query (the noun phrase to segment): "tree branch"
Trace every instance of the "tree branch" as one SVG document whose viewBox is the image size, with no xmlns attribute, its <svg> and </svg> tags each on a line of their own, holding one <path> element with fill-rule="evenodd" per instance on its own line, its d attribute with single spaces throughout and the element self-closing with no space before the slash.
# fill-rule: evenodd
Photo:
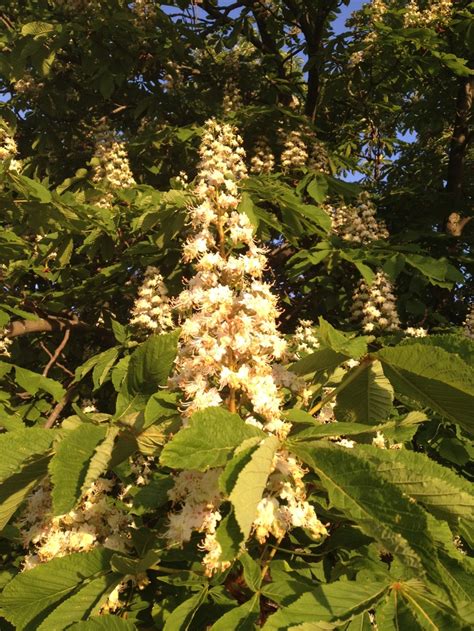
<svg viewBox="0 0 474 631">
<path fill-rule="evenodd" d="M 53 427 L 54 424 L 64 409 L 70 401 L 76 390 L 78 384 L 72 382 L 68 387 L 64 396 L 56 405 L 53 409 L 46 422 L 44 426 L 45 429 L 49 429 Z"/>
<path fill-rule="evenodd" d="M 456 106 L 456 114 L 453 133 L 450 146 L 446 190 L 454 195 L 455 202 L 459 202 L 462 198 L 463 194 L 464 178 L 464 166 L 465 158 L 469 144 L 472 140 L 473 134 L 470 130 L 470 123 L 471 113 L 474 97 L 474 76 L 468 77 L 461 77 L 459 81 Z"/>
<path fill-rule="evenodd" d="M 71 319 L 54 316 L 48 316 L 32 320 L 16 320 L 10 323 L 7 327 L 6 337 L 11 339 L 20 336 L 33 333 L 60 331 L 74 327 L 83 328 L 90 328 L 89 326 L 79 321 L 77 318 Z"/>
<path fill-rule="evenodd" d="M 58 359 L 62 351 L 66 345 L 69 339 L 71 331 L 71 328 L 66 328 L 64 336 L 61 342 L 45 367 L 42 374 L 43 376 L 47 376 L 50 369 Z"/>
</svg>

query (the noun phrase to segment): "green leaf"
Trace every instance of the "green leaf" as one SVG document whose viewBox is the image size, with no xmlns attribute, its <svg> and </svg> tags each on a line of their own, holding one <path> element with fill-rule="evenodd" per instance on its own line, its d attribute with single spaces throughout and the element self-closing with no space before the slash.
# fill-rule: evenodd
<svg viewBox="0 0 474 631">
<path fill-rule="evenodd" d="M 18 472 L 19 467 L 29 461 L 33 456 L 45 454 L 51 448 L 53 441 L 57 436 L 56 431 L 39 428 L 26 428 L 11 432 L 0 434 L 0 452 L 2 456 L 0 460 L 0 482 L 2 482 L 12 475 Z"/>
<path fill-rule="evenodd" d="M 74 592 L 85 580 L 98 574 L 107 572 L 113 551 L 101 548 L 96 548 L 88 553 L 74 553 L 61 558 L 56 558 L 47 563 L 41 564 L 26 572 L 19 573 L 5 588 L 0 598 L 0 604 L 2 615 L 20 631 L 35 631 L 38 627 L 38 622 L 63 600 Z"/>
<path fill-rule="evenodd" d="M 394 583 L 385 604 L 376 610 L 376 620 L 380 629 L 395 630 L 426 631 L 460 631 L 463 627 L 456 613 L 434 596 L 422 582 L 415 579 Z"/>
<path fill-rule="evenodd" d="M 105 598 L 123 578 L 123 575 L 108 573 L 93 579 L 59 604 L 46 618 L 38 628 L 38 631 L 54 631 L 69 628 L 70 624 L 76 622 L 89 616 L 94 607 L 102 602 Z"/>
<path fill-rule="evenodd" d="M 207 584 L 201 591 L 183 602 L 176 608 L 166 620 L 163 631 L 186 631 L 188 630 L 197 611 L 207 597 L 208 588 Z"/>
<path fill-rule="evenodd" d="M 119 428 L 113 426 L 107 428 L 104 440 L 97 446 L 89 464 L 87 472 L 81 491 L 82 494 L 89 490 L 91 486 L 107 469 L 111 460 L 116 438 L 120 431 Z"/>
<path fill-rule="evenodd" d="M 243 604 L 234 608 L 226 613 L 214 623 L 210 629 L 210 631 L 248 631 L 254 629 L 260 614 L 259 594 L 255 594 L 252 598 Z"/>
<path fill-rule="evenodd" d="M 465 362 L 469 365 L 474 365 L 474 340 L 462 334 L 454 333 L 452 334 L 443 334 L 431 335 L 421 338 L 407 337 L 401 342 L 401 346 L 417 344 L 432 346 L 438 346 L 446 351 L 450 353 L 456 353 Z"/>
<path fill-rule="evenodd" d="M 263 438 L 265 435 L 261 430 L 254 426 L 246 424 L 239 416 L 219 407 L 212 407 L 195 413 L 191 418 L 188 427 L 181 429 L 163 449 L 160 459 L 162 465 L 174 468 L 204 470 L 209 468 L 223 466 L 236 447 L 240 445 L 243 440 L 257 436 Z"/>
<path fill-rule="evenodd" d="M 391 413 L 393 401 L 393 388 L 383 372 L 382 367 L 378 360 L 370 364 L 350 383 L 337 395 L 335 413 L 338 421 L 364 423 L 368 424 L 385 420 Z"/>
<path fill-rule="evenodd" d="M 350 339 L 347 334 L 337 330 L 320 316 L 318 334 L 322 344 L 333 350 L 337 353 L 341 353 L 354 359 L 358 359 L 367 353 L 367 344 L 371 338 L 367 336 L 362 336 Z"/>
<path fill-rule="evenodd" d="M 426 574 L 435 582 L 441 582 L 434 543 L 428 530 L 427 515 L 417 504 L 411 502 L 407 496 L 397 487 L 381 476 L 373 465 L 367 461 L 365 454 L 355 449 L 350 449 L 327 443 L 318 442 L 312 445 L 292 445 L 292 451 L 315 470 L 328 492 L 331 505 L 342 511 L 348 518 L 357 523 L 364 534 L 372 537 L 401 560 L 407 569 L 421 577 Z"/>
<path fill-rule="evenodd" d="M 32 198 L 37 200 L 43 203 L 50 203 L 52 200 L 52 196 L 50 191 L 44 186 L 39 182 L 28 177 L 24 175 L 16 175 L 14 180 L 18 180 L 21 189 L 28 198 Z"/>
<path fill-rule="evenodd" d="M 399 486 L 402 491 L 422 505 L 438 518 L 448 521 L 453 527 L 457 527 L 458 519 L 463 518 L 468 522 L 474 523 L 474 495 L 471 484 L 448 468 L 438 464 L 424 454 L 405 450 L 391 450 L 377 449 L 364 445 L 358 445 L 355 450 L 360 453 L 375 466 L 377 471 L 394 485 Z"/>
<path fill-rule="evenodd" d="M 138 392 L 152 394 L 157 390 L 159 385 L 165 385 L 172 368 L 177 351 L 177 346 L 179 335 L 179 331 L 162 335 L 153 335 L 145 342 L 138 347 L 131 356 L 127 378 L 128 390 L 133 394 Z"/>
<path fill-rule="evenodd" d="M 115 363 L 119 354 L 119 348 L 114 347 L 103 352 L 93 368 L 92 379 L 93 377 L 94 390 L 98 389 L 106 380 L 112 367 Z"/>
<path fill-rule="evenodd" d="M 308 194 L 319 204 L 323 203 L 327 195 L 328 189 L 328 183 L 326 177 L 323 175 L 318 174 L 312 179 L 308 185 L 307 190 Z"/>
<path fill-rule="evenodd" d="M 52 396 L 57 402 L 65 395 L 65 390 L 60 383 L 52 379 L 26 369 L 16 366 L 15 368 L 16 382 L 30 394 L 35 395 L 39 390 L 43 390 Z"/>
<path fill-rule="evenodd" d="M 175 393 L 172 393 L 161 391 L 152 395 L 148 401 L 145 410 L 145 414 L 144 416 L 146 425 L 159 421 L 159 420 L 171 418 L 179 414 L 177 397 Z"/>
<path fill-rule="evenodd" d="M 25 36 L 30 35 L 36 36 L 43 35 L 53 32 L 57 30 L 57 26 L 49 23 L 38 21 L 35 21 L 24 24 L 21 29 L 21 34 Z"/>
<path fill-rule="evenodd" d="M 288 629 L 297 624 L 306 623 L 348 621 L 353 617 L 371 609 L 384 596 L 390 585 L 379 582 L 358 583 L 353 581 L 341 581 L 320 585 L 314 588 L 312 592 L 305 593 L 292 603 L 270 616 L 263 627 L 264 631 L 282 631 Z"/>
<path fill-rule="evenodd" d="M 67 432 L 58 446 L 50 464 L 49 469 L 53 485 L 52 496 L 54 516 L 64 514 L 72 510 L 81 495 L 81 491 L 87 474 L 88 464 L 92 457 L 97 446 L 106 437 L 106 428 L 84 423 L 75 429 Z"/>
<path fill-rule="evenodd" d="M 421 344 L 414 344 L 409 346 L 400 346 L 382 349 L 375 354 L 382 363 L 385 374 L 392 384 L 396 392 L 409 397 L 426 405 L 452 421 L 456 422 L 470 432 L 474 432 L 474 369 L 457 356 L 438 347 L 432 347 Z"/>
<path fill-rule="evenodd" d="M 42 478 L 46 476 L 48 468 L 48 463 L 50 459 L 49 455 L 38 455 L 29 459 L 27 464 L 23 464 L 18 472 L 12 475 L 1 484 L 0 489 L 0 529 L 1 531 L 22 503 Z"/>
<path fill-rule="evenodd" d="M 133 498 L 133 507 L 132 511 L 136 514 L 142 514 L 153 511 L 167 503 L 169 501 L 168 492 L 173 486 L 173 481 L 172 476 L 158 473 L 154 473 L 148 483 L 144 486 L 140 488 Z"/>
<path fill-rule="evenodd" d="M 260 588 L 262 580 L 261 573 L 261 568 L 259 564 L 246 552 L 239 557 L 239 560 L 242 565 L 244 573 L 244 579 L 247 585 L 252 591 L 257 592 Z"/>
<path fill-rule="evenodd" d="M 93 617 L 86 621 L 74 624 L 68 627 L 68 631 L 136 631 L 137 627 L 132 622 L 114 615 L 101 615 Z"/>
<path fill-rule="evenodd" d="M 347 361 L 347 355 L 329 348 L 325 348 L 316 351 L 299 360 L 291 366 L 291 370 L 296 373 L 304 375 L 315 372 L 328 371 L 332 371 L 345 361 Z"/>
<path fill-rule="evenodd" d="M 256 230 L 259 225 L 259 219 L 256 213 L 255 205 L 251 197 L 247 192 L 243 192 L 240 203 L 238 207 L 239 212 L 246 214 L 249 220 Z"/>
<path fill-rule="evenodd" d="M 269 436 L 258 446 L 252 454 L 249 461 L 240 472 L 238 476 L 235 484 L 229 496 L 229 499 L 234 509 L 235 518 L 241 531 L 244 541 L 248 538 L 257 512 L 257 506 L 262 498 L 266 483 L 269 475 L 272 469 L 273 458 L 276 451 L 280 445 L 280 441 L 274 436 Z"/>
</svg>

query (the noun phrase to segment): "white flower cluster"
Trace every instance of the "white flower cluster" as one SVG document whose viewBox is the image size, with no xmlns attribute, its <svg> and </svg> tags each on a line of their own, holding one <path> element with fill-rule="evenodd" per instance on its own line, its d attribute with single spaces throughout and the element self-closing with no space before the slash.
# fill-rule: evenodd
<svg viewBox="0 0 474 631">
<path fill-rule="evenodd" d="M 98 410 L 96 406 L 97 401 L 94 399 L 83 399 L 81 403 L 81 409 L 84 414 L 98 413 Z"/>
<path fill-rule="evenodd" d="M 14 91 L 19 94 L 23 94 L 29 97 L 35 97 L 39 95 L 44 86 L 43 82 L 38 81 L 29 74 L 25 74 L 21 79 L 17 80 L 14 84 Z"/>
<path fill-rule="evenodd" d="M 391 282 L 383 272 L 379 270 L 370 286 L 362 279 L 353 295 L 352 315 L 353 319 L 361 322 L 364 332 L 369 333 L 384 331 L 394 331 L 400 329 L 400 322 L 397 311 L 395 298 Z"/>
<path fill-rule="evenodd" d="M 474 303 L 470 308 L 466 316 L 464 324 L 464 332 L 465 336 L 469 338 L 474 339 Z"/>
<path fill-rule="evenodd" d="M 268 143 L 264 137 L 260 137 L 256 142 L 253 155 L 251 161 L 250 172 L 257 174 L 268 174 L 273 171 L 275 164 L 275 157 Z"/>
<path fill-rule="evenodd" d="M 427 330 L 421 327 L 417 328 L 413 327 L 407 327 L 405 331 L 406 334 L 410 336 L 420 338 L 422 337 L 426 337 L 428 333 Z"/>
<path fill-rule="evenodd" d="M 241 108 L 243 104 L 241 92 L 237 82 L 235 78 L 229 78 L 224 85 L 224 89 L 222 106 L 224 114 L 229 114 Z"/>
<path fill-rule="evenodd" d="M 312 135 L 311 140 L 309 144 L 310 148 L 308 162 L 308 167 L 313 170 L 322 172 L 330 175 L 329 157 L 327 152 L 323 144 Z"/>
<path fill-rule="evenodd" d="M 145 456 L 139 453 L 137 453 L 129 458 L 129 462 L 130 468 L 134 481 L 137 486 L 144 486 L 149 484 L 155 464 L 155 458 L 152 456 Z"/>
<path fill-rule="evenodd" d="M 162 276 L 158 269 L 152 266 L 148 266 L 145 272 L 144 280 L 138 291 L 138 296 L 134 304 L 130 324 L 148 331 L 160 333 L 170 330 L 173 326 L 172 312 L 167 289 Z"/>
<path fill-rule="evenodd" d="M 219 561 L 222 551 L 221 547 L 216 538 L 215 534 L 218 524 L 222 517 L 219 509 L 223 496 L 219 489 L 218 482 L 222 469 L 218 468 L 209 470 L 203 473 L 198 471 L 183 471 L 175 476 L 174 487 L 168 493 L 170 500 L 179 508 L 169 514 L 169 526 L 166 535 L 172 541 L 181 544 L 190 540 L 193 530 L 205 534 L 200 547 L 206 553 L 203 559 L 206 575 L 210 576 L 217 570 L 226 570 L 230 563 Z"/>
<path fill-rule="evenodd" d="M 6 126 L 0 122 L 0 161 L 10 161 L 9 166 L 9 171 L 19 171 L 20 169 L 21 163 L 17 160 L 15 158 L 18 152 L 16 142 Z"/>
<path fill-rule="evenodd" d="M 0 331 L 0 356 L 10 357 L 10 347 L 12 343 L 12 340 L 7 336 L 8 330 L 4 329 Z"/>
<path fill-rule="evenodd" d="M 303 319 L 298 322 L 293 339 L 293 340 L 296 345 L 295 352 L 296 356 L 299 357 L 303 354 L 307 354 L 315 352 L 320 346 L 319 340 L 315 331 L 313 321 Z"/>
<path fill-rule="evenodd" d="M 373 240 L 380 240 L 387 239 L 389 235 L 388 231 L 384 222 L 376 218 L 376 207 L 371 201 L 368 193 L 364 191 L 360 196 L 355 206 L 342 204 L 337 206 L 326 205 L 326 210 L 331 215 L 333 231 L 340 235 L 343 239 L 354 242 L 365 244 Z"/>
<path fill-rule="evenodd" d="M 307 530 L 310 536 L 317 540 L 327 535 L 327 529 L 317 517 L 313 506 L 307 501 L 306 488 L 303 479 L 306 472 L 296 459 L 284 450 L 274 455 L 273 470 L 269 477 L 264 496 L 257 506 L 257 515 L 253 526 L 256 539 L 263 544 L 271 534 L 278 539 L 282 538 L 288 530 L 299 527 Z"/>
<path fill-rule="evenodd" d="M 302 169 L 307 165 L 308 159 L 308 150 L 307 145 L 300 131 L 294 130 L 289 132 L 286 137 L 281 155 L 281 167 L 284 172 L 288 172 Z M 283 133 L 281 129 L 279 133 Z"/>
<path fill-rule="evenodd" d="M 187 402 L 186 417 L 200 409 L 225 402 L 234 410 L 240 405 L 250 406 L 274 431 L 283 431 L 285 427 L 280 414 L 281 397 L 272 375 L 272 362 L 285 356 L 286 342 L 277 330 L 276 321 L 279 312 L 270 286 L 261 279 L 267 262 L 265 252 L 254 242 L 252 227 L 246 215 L 236 211 L 240 199 L 236 184 L 246 173 L 243 147 L 233 127 L 210 120 L 207 124 L 200 151 L 201 159 L 196 192 L 199 203 L 189 210 L 193 233 L 184 246 L 184 261 L 195 262 L 196 274 L 174 303 L 183 316 L 192 311 L 182 324 L 181 339 L 172 385 L 183 391 Z"/>
<path fill-rule="evenodd" d="M 421 27 L 444 26 L 448 23 L 451 17 L 453 6 L 452 0 L 430 0 L 426 9 L 420 9 L 418 0 L 410 0 L 404 14 L 404 25 L 406 28 L 411 27 Z"/>
<path fill-rule="evenodd" d="M 93 172 L 92 181 L 97 184 L 107 189 L 122 189 L 131 187 L 136 184 L 131 171 L 125 144 L 117 135 L 105 126 L 103 126 L 96 132 L 95 143 L 96 143 L 93 161 L 95 163 Z M 104 208 L 109 208 L 113 199 L 113 194 L 109 191 L 100 199 L 97 205 Z"/>
<path fill-rule="evenodd" d="M 284 399 L 279 386 L 300 390 L 304 382 L 283 367 L 274 364 L 286 356 L 287 344 L 278 331 L 276 321 L 278 314 L 276 299 L 262 277 L 266 264 L 265 251 L 254 242 L 252 227 L 247 217 L 236 210 L 240 200 L 237 184 L 246 174 L 242 141 L 233 127 L 211 119 L 207 123 L 200 150 L 201 158 L 195 193 L 198 202 L 189 211 L 192 233 L 184 247 L 184 261 L 194 263 L 196 273 L 172 305 L 181 313 L 181 339 L 174 373 L 170 379 L 169 387 L 181 389 L 184 396 L 184 421 L 197 410 L 224 404 L 232 411 L 243 415 L 247 423 L 256 425 L 269 433 L 286 436 L 291 426 L 282 420 L 281 405 Z M 219 469 L 201 473 L 187 470 L 179 474 L 169 497 L 176 505 L 176 510 L 169 515 L 168 538 L 178 543 L 189 540 L 193 531 L 204 533 L 201 549 L 206 553 L 203 560 L 206 573 L 210 575 L 228 566 L 220 560 L 222 551 L 214 533 L 221 518 L 219 506 L 224 499 L 218 487 Z M 305 499 L 302 470 L 288 455 L 280 454 L 274 469 L 280 469 L 279 481 L 284 461 L 289 469 L 288 479 L 278 484 L 275 475 L 261 504 L 254 528 L 257 537 L 262 540 L 271 533 L 288 529 L 297 525 L 305 527 L 316 537 L 326 532 Z M 267 503 L 275 509 L 271 517 Z"/>
<path fill-rule="evenodd" d="M 43 562 L 75 552 L 87 551 L 98 545 L 124 552 L 129 545 L 126 529 L 132 525 L 131 518 L 108 501 L 114 483 L 110 480 L 100 477 L 83 496 L 78 506 L 67 514 L 53 517 L 50 486 L 45 483 L 31 493 L 27 500 L 24 512 L 15 525 L 19 528 L 22 543 L 30 552 L 25 558 L 23 570 L 28 570 Z"/>
<path fill-rule="evenodd" d="M 387 12 L 388 8 L 385 0 L 372 0 L 370 3 L 370 15 L 368 24 L 364 24 L 364 30 L 367 31 L 361 41 L 362 49 L 354 52 L 351 56 L 349 62 L 349 66 L 356 66 L 362 62 L 371 48 L 376 42 L 378 38 L 378 32 L 374 29 L 375 24 L 382 22 L 385 14 Z M 355 12 L 356 17 L 358 12 Z"/>
</svg>

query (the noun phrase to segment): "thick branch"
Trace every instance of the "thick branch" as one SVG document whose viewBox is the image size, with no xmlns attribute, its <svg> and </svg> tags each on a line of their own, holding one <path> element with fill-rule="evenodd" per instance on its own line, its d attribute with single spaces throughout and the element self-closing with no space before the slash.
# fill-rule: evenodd
<svg viewBox="0 0 474 631">
<path fill-rule="evenodd" d="M 6 337 L 13 338 L 32 333 L 36 333 L 58 331 L 62 331 L 68 328 L 77 327 L 86 327 L 88 326 L 76 319 L 70 319 L 53 316 L 49 316 L 44 318 L 40 318 L 35 320 L 17 320 L 10 323 L 7 327 Z"/>
<path fill-rule="evenodd" d="M 473 103 L 474 89 L 474 76 L 460 78 L 457 97 L 456 110 L 456 115 L 449 153 L 449 158 L 446 190 L 454 195 L 456 202 L 461 200 L 463 195 L 464 177 L 464 168 L 465 158 L 469 144 L 472 141 L 473 133 L 470 129 L 470 122 Z"/>
</svg>

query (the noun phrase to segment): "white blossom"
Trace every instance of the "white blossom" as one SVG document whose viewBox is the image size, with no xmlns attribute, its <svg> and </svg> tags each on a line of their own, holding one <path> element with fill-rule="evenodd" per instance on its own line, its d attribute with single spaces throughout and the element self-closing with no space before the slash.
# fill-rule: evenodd
<svg viewBox="0 0 474 631">
<path fill-rule="evenodd" d="M 97 130 L 95 137 L 95 150 L 93 160 L 94 164 L 92 180 L 94 183 L 106 189 L 105 195 L 96 203 L 99 207 L 110 208 L 113 198 L 112 190 L 129 188 L 135 185 L 135 181 L 130 168 L 125 142 L 119 138 L 119 136 L 104 125 Z"/>
<path fill-rule="evenodd" d="M 162 333 L 172 329 L 174 325 L 173 320 L 168 291 L 161 274 L 157 268 L 152 266 L 148 266 L 145 273 L 143 282 L 138 291 L 138 296 L 134 304 L 131 314 L 130 324 L 138 328 L 150 332 Z"/>
<path fill-rule="evenodd" d="M 391 282 L 383 272 L 379 270 L 370 286 L 362 279 L 353 295 L 353 302 L 351 311 L 353 320 L 360 322 L 365 333 L 379 333 L 383 331 L 394 331 L 400 329 L 400 321 L 398 315 L 395 298 Z"/>
</svg>

